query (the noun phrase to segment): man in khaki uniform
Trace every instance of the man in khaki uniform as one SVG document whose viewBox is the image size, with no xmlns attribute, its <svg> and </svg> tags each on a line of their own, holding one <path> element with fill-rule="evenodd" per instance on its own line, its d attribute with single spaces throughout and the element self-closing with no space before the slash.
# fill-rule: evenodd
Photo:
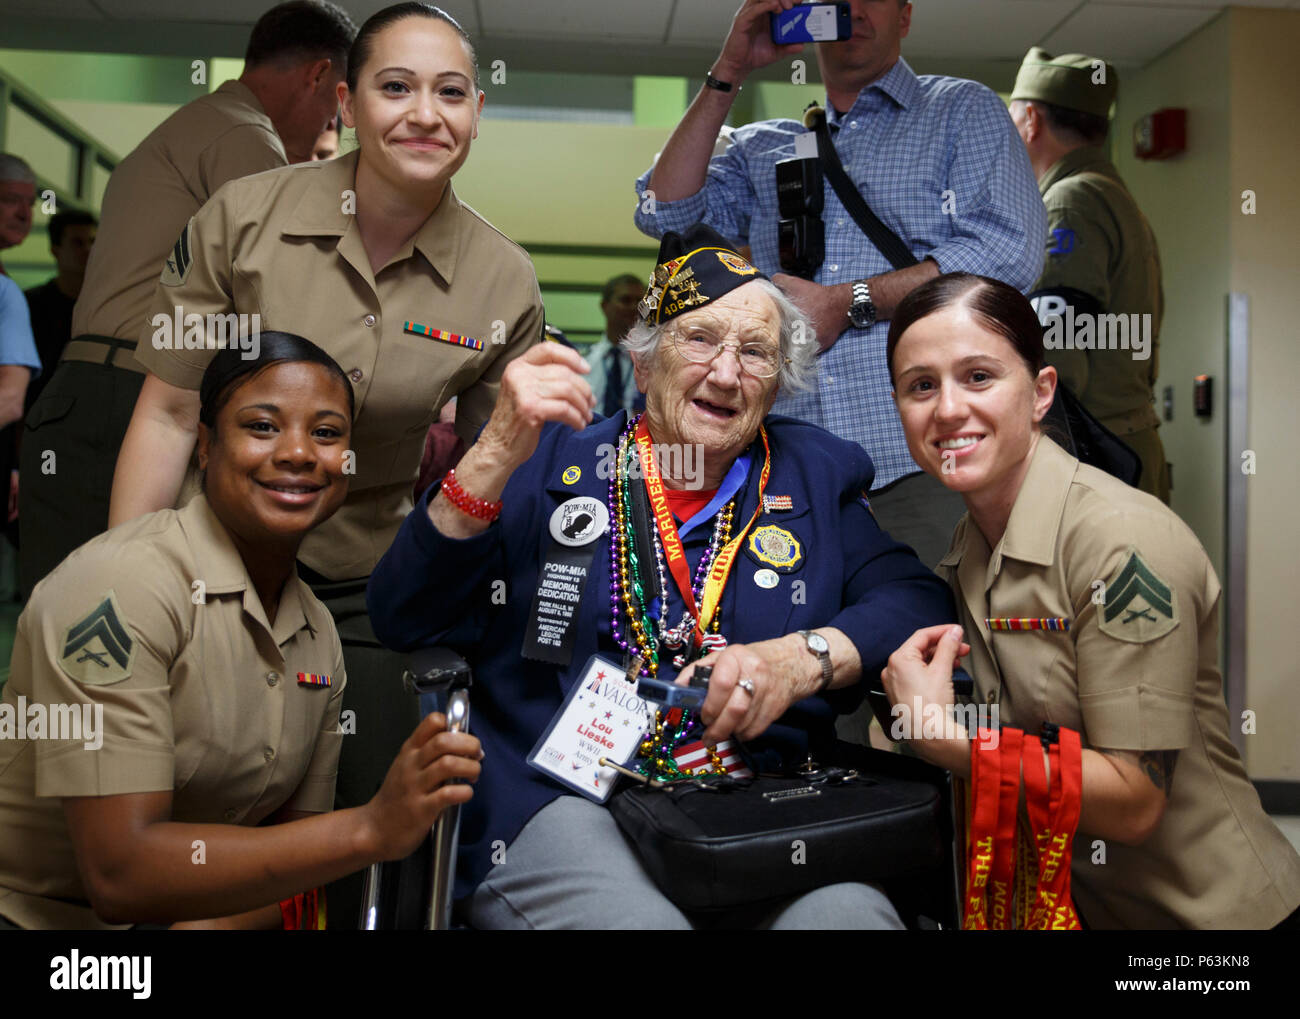
<svg viewBox="0 0 1300 1019">
<path fill-rule="evenodd" d="M 1040 436 L 1001 541 L 992 551 L 970 516 L 964 517 L 939 568 L 954 586 L 960 621 L 972 650 L 966 666 L 975 679 L 977 703 L 998 704 L 1000 723 L 1036 733 L 1045 720 L 1080 732 L 1085 746 L 1101 753 L 1137 752 L 1143 771 L 1166 791 L 1166 810 L 1152 834 L 1138 846 L 1107 841 L 1103 864 L 1088 833 L 1076 836 L 1071 888 L 1086 925 L 1095 928 L 1265 928 L 1275 926 L 1300 906 L 1300 857 L 1264 812 L 1231 740 L 1218 665 L 1219 583 L 1199 542 L 1183 522 L 1131 487 L 1070 457 L 1046 436 Z M 989 630 L 988 618 L 1069 618 L 1069 630 Z"/>
<path fill-rule="evenodd" d="M 77 866 L 60 798 L 172 791 L 172 821 L 256 826 L 278 811 L 330 811 L 341 744 L 340 709 L 345 683 L 341 645 L 329 613 L 297 576 L 287 581 L 272 625 L 231 537 L 202 496 L 182 509 L 139 518 L 75 551 L 59 571 L 36 589 L 18 624 L 11 675 L 0 700 L 0 921 L 28 928 L 101 928 L 108 926 L 92 912 Z M 329 676 L 329 685 L 302 683 L 303 676 Z"/>
<path fill-rule="evenodd" d="M 73 318 L 72 337 L 50 382 L 28 415 L 21 460 L 20 511 L 22 535 L 19 564 L 21 586 L 28 592 L 74 548 L 106 529 L 114 463 L 144 377 L 131 352 L 146 329 L 146 314 L 161 270 L 187 220 L 227 181 L 310 158 L 315 139 L 337 112 L 336 87 L 346 71 L 346 58 L 356 27 L 336 5 L 300 1 L 273 7 L 253 26 L 242 75 L 181 108 L 153 131 L 113 172 L 105 193 L 100 227 Z"/>
<path fill-rule="evenodd" d="M 1029 295 L 1044 325 L 1047 362 L 1057 367 L 1061 380 L 1101 422 L 1138 453 L 1143 464 L 1139 487 L 1168 503 L 1170 482 L 1151 391 L 1158 371 L 1158 340 L 1163 309 L 1159 255 L 1151 228 L 1104 152 L 1110 108 L 1119 85 L 1113 68 L 1098 58 L 1076 54 L 1054 57 L 1035 46 L 1023 61 L 1012 93 L 1011 114 L 1029 154 L 1048 213 L 1049 227 L 1045 267 Z"/>
</svg>

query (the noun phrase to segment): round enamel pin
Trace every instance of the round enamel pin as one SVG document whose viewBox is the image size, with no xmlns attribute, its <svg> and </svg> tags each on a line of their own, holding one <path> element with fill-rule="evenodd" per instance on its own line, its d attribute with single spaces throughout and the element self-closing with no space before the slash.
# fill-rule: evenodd
<svg viewBox="0 0 1300 1019">
<path fill-rule="evenodd" d="M 775 588 L 779 583 L 779 575 L 773 570 L 764 568 L 757 571 L 754 575 L 754 581 L 759 588 L 768 589 Z"/>
<path fill-rule="evenodd" d="M 600 537 L 608 529 L 609 513 L 603 501 L 590 497 L 576 497 L 559 504 L 552 514 L 549 523 L 549 530 L 553 539 L 563 545 L 574 547 L 586 545 Z"/>
<path fill-rule="evenodd" d="M 746 543 L 746 552 L 754 561 L 770 567 L 778 573 L 791 573 L 801 567 L 804 555 L 800 541 L 790 530 L 774 525 L 767 525 L 756 528 L 749 536 Z"/>
<path fill-rule="evenodd" d="M 564 484 L 571 485 L 577 483 L 581 476 L 581 470 L 577 465 L 573 465 L 566 468 L 563 473 L 561 479 Z"/>
</svg>

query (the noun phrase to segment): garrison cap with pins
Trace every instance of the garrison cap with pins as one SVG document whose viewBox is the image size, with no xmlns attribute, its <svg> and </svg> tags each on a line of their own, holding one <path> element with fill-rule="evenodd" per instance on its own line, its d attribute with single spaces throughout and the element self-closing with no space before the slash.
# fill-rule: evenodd
<svg viewBox="0 0 1300 1019">
<path fill-rule="evenodd" d="M 681 314 L 704 306 L 743 284 L 767 277 L 735 250 L 735 245 L 707 225 L 696 223 L 680 233 L 670 231 L 663 236 L 656 266 L 645 294 L 638 306 L 638 313 L 645 322 L 656 326 Z"/>
<path fill-rule="evenodd" d="M 1118 76 L 1113 66 L 1097 57 L 1081 54 L 1067 54 L 1055 57 L 1038 47 L 1032 47 L 1021 64 L 1011 95 L 1012 100 L 1041 101 L 1058 107 L 1106 118 L 1117 94 Z"/>
</svg>

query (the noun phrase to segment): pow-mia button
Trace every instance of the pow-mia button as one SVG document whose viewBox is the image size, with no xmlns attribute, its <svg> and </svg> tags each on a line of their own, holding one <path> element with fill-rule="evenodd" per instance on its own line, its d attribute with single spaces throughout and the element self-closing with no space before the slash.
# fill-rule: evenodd
<svg viewBox="0 0 1300 1019">
<path fill-rule="evenodd" d="M 110 589 L 96 607 L 82 619 L 68 628 L 64 635 L 59 665 L 68 676 L 81 684 L 96 686 L 114 684 L 131 677 L 135 643 L 121 620 L 121 614 L 114 592 Z"/>
<path fill-rule="evenodd" d="M 800 541 L 791 531 L 775 525 L 767 525 L 756 528 L 749 536 L 746 543 L 746 553 L 759 564 L 769 566 L 778 573 L 791 573 L 800 568 L 804 559 L 804 555 Z"/>
<path fill-rule="evenodd" d="M 608 509 L 603 501 L 590 497 L 575 497 L 560 504 L 552 514 L 549 523 L 549 530 L 552 538 L 559 543 L 571 547 L 583 546 L 597 539 L 608 530 L 609 518 Z"/>
</svg>

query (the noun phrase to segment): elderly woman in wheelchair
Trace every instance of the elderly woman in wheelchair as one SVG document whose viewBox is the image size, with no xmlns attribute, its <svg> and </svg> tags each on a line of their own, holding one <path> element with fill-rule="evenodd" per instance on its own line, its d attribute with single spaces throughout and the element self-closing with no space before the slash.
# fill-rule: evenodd
<svg viewBox="0 0 1300 1019">
<path fill-rule="evenodd" d="M 454 894 L 463 920 L 484 928 L 901 927 L 900 913 L 864 866 L 848 881 L 809 859 L 802 885 L 784 877 L 800 869 L 787 840 L 770 876 L 758 865 L 703 881 L 701 888 L 731 888 L 707 910 L 666 882 L 657 839 L 634 835 L 615 805 L 631 791 L 742 787 L 802 768 L 823 777 L 836 753 L 834 719 L 861 702 L 861 678 L 878 676 L 889 656 L 914 630 L 954 619 L 948 590 L 912 553 L 877 527 L 866 500 L 874 470 L 863 449 L 806 423 L 769 414 L 778 390 L 807 386 L 817 345 L 802 312 L 723 238 L 700 226 L 666 236 L 634 329 L 625 340 L 647 405 L 644 414 L 594 420 L 587 362 L 563 346 L 543 342 L 505 368 L 494 413 L 459 465 L 423 497 L 371 578 L 367 599 L 376 633 L 388 646 L 408 650 L 440 644 L 462 651 L 475 672 L 473 729 L 485 749 L 482 774 L 462 814 Z"/>
</svg>

